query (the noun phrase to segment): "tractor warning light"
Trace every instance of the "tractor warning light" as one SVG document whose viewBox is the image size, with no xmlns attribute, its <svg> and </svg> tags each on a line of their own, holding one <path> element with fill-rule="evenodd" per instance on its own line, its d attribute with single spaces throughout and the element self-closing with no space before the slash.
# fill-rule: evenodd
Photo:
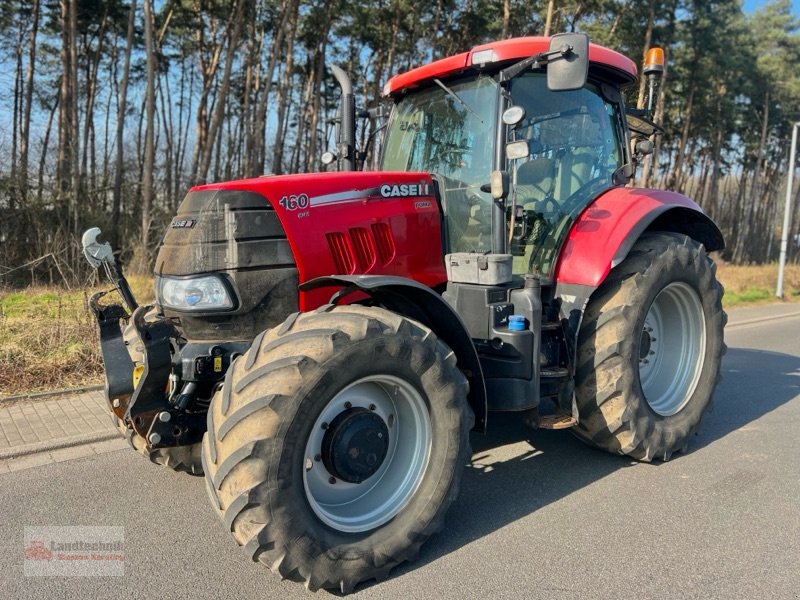
<svg viewBox="0 0 800 600">
<path fill-rule="evenodd" d="M 665 63 L 665 59 L 664 50 L 659 47 L 653 47 L 648 50 L 644 62 L 643 73 L 649 77 L 659 77 L 663 74 Z"/>
</svg>

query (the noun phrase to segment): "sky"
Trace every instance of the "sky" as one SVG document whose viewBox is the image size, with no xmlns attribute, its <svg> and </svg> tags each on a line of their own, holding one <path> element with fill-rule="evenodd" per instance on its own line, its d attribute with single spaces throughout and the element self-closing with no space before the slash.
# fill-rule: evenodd
<svg viewBox="0 0 800 600">
<path fill-rule="evenodd" d="M 756 9 L 768 3 L 764 0 L 744 0 L 743 6 L 744 12 L 752 12 Z M 793 13 L 796 17 L 800 17 L 800 0 L 792 0 Z"/>
</svg>

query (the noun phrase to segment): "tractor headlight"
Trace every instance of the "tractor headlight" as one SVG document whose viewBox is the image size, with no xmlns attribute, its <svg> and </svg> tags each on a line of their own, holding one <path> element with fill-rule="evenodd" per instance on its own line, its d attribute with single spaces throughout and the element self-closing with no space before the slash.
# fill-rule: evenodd
<svg viewBox="0 0 800 600">
<path fill-rule="evenodd" d="M 187 278 L 156 277 L 156 293 L 159 303 L 164 307 L 184 311 L 210 311 L 231 309 L 234 305 L 232 295 L 223 280 L 216 276 L 203 276 L 205 277 Z"/>
</svg>

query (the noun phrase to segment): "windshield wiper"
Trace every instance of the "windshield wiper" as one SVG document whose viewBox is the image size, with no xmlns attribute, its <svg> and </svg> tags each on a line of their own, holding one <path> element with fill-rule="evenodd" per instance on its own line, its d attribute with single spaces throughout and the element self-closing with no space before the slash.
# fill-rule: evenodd
<svg viewBox="0 0 800 600">
<path fill-rule="evenodd" d="M 441 81 L 437 77 L 432 80 L 449 95 L 453 98 L 472 114 L 477 117 L 481 124 L 485 124 L 479 115 L 460 97 L 452 90 L 449 88 Z"/>
</svg>

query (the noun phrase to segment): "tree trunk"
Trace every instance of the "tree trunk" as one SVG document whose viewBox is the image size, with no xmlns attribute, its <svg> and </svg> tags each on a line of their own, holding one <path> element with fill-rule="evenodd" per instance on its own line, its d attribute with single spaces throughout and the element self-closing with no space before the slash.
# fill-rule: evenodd
<svg viewBox="0 0 800 600">
<path fill-rule="evenodd" d="M 554 6 L 554 0 L 549 0 L 548 3 L 546 17 L 544 32 L 543 36 L 547 37 L 551 35 L 551 28 L 553 20 Z"/>
<path fill-rule="evenodd" d="M 208 132 L 207 139 L 197 177 L 199 181 L 205 181 L 210 166 L 215 143 L 225 112 L 230 86 L 231 73 L 234 59 L 241 35 L 242 24 L 244 11 L 244 0 L 240 0 L 234 9 L 233 22 L 229 24 L 227 35 L 227 55 L 221 84 L 217 93 L 216 101 Z"/>
<path fill-rule="evenodd" d="M 289 25 L 289 34 L 281 86 L 278 91 L 277 112 L 277 127 L 272 158 L 272 173 L 279 175 L 283 173 L 283 156 L 286 130 L 285 121 L 288 114 L 288 106 L 290 102 L 291 90 L 291 77 L 294 66 L 294 44 L 298 21 L 298 14 L 293 12 Z"/>
<path fill-rule="evenodd" d="M 682 171 L 685 158 L 684 153 L 687 146 L 692 119 L 693 101 L 695 90 L 695 83 L 693 78 L 690 84 L 688 96 L 684 108 L 684 121 L 682 131 L 673 166 L 668 182 L 667 187 L 672 189 L 677 185 L 681 171 Z"/>
<path fill-rule="evenodd" d="M 82 138 L 80 194 L 85 197 L 87 190 L 85 180 L 87 175 L 94 179 L 94 169 L 89 169 L 89 156 L 92 146 L 94 127 L 94 110 L 97 93 L 97 79 L 99 67 L 103 52 L 105 31 L 107 22 L 107 7 L 101 19 L 97 35 L 98 40 L 97 47 L 90 60 L 88 56 L 90 48 L 88 41 L 84 46 L 82 53 L 87 56 L 86 69 L 85 93 L 86 99 L 84 125 Z M 96 186 L 92 185 L 92 189 Z"/>
<path fill-rule="evenodd" d="M 155 97 L 155 72 L 156 68 L 155 55 L 155 46 L 151 0 L 143 0 L 146 61 L 146 88 L 145 92 L 146 118 L 143 165 L 141 232 L 141 247 L 140 262 L 137 266 L 141 270 L 149 261 L 149 233 L 151 222 L 151 210 L 154 200 L 153 178 L 154 162 Z"/>
<path fill-rule="evenodd" d="M 199 3 L 194 6 L 197 22 L 196 41 L 198 61 L 202 80 L 202 89 L 198 105 L 196 119 L 196 137 L 191 170 L 191 183 L 194 184 L 198 181 L 200 168 L 204 158 L 207 146 L 213 152 L 213 144 L 209 139 L 209 99 L 214 86 L 221 53 L 224 44 L 213 37 L 217 28 L 212 29 L 212 38 L 210 54 L 206 59 L 205 53 L 206 45 L 204 14 L 202 7 Z"/>
<path fill-rule="evenodd" d="M 18 194 L 17 186 L 19 178 L 17 163 L 18 155 L 18 147 L 22 116 L 23 78 L 23 60 L 24 26 L 20 23 L 19 36 L 15 46 L 15 59 L 12 120 L 12 140 L 11 155 L 9 197 L 9 207 L 13 209 L 15 205 Z"/>
<path fill-rule="evenodd" d="M 719 213 L 719 180 L 721 172 L 721 156 L 724 127 L 718 127 L 715 135 L 712 153 L 712 164 L 710 181 L 708 193 L 710 208 L 710 216 L 712 220 L 716 220 Z M 721 124 L 721 107 L 720 94 L 716 104 L 717 122 Z"/>
<path fill-rule="evenodd" d="M 45 132 L 39 163 L 37 182 L 37 205 L 42 203 L 44 188 L 44 176 L 46 165 L 46 160 L 48 155 L 49 143 L 56 112 L 59 107 L 60 94 L 56 96 L 49 115 L 48 122 Z"/>
<path fill-rule="evenodd" d="M 127 91 L 129 79 L 131 55 L 134 42 L 136 9 L 136 0 L 131 0 L 129 12 L 126 46 L 123 61 L 123 69 L 117 108 L 116 140 L 116 160 L 114 178 L 111 223 L 111 246 L 118 249 L 119 239 L 119 226 L 124 163 L 124 133 L 127 102 Z"/>
<path fill-rule="evenodd" d="M 71 16 L 74 0 L 60 0 L 61 50 L 60 56 L 61 64 L 61 74 L 58 127 L 58 149 L 56 178 L 57 182 L 57 191 L 59 198 L 62 202 L 68 200 L 71 187 L 75 135 L 74 108 L 75 99 L 72 60 L 72 48 L 74 41 L 72 37 Z"/>
<path fill-rule="evenodd" d="M 31 113 L 37 50 L 37 37 L 39 24 L 40 6 L 40 0 L 33 0 L 31 20 L 31 31 L 29 41 L 29 60 L 26 73 L 25 92 L 22 127 L 20 134 L 20 186 L 22 201 L 25 202 L 27 198 L 28 169 L 29 157 Z"/>
<path fill-rule="evenodd" d="M 280 50 L 283 45 L 284 34 L 287 22 L 294 18 L 298 9 L 298 0 L 284 0 L 279 20 L 275 28 L 270 46 L 268 63 L 263 78 L 263 88 L 256 111 L 255 120 L 251 133 L 252 137 L 250 163 L 245 176 L 258 176 L 266 171 L 266 120 L 268 101 L 271 91 L 273 76 L 281 54 Z"/>
<path fill-rule="evenodd" d="M 645 34 L 643 48 L 643 59 L 645 59 L 652 43 L 653 28 L 655 17 L 655 0 L 649 0 L 649 5 L 648 18 L 645 30 Z M 646 77 L 640 77 L 637 105 L 638 108 L 643 108 L 646 89 Z"/>
</svg>

